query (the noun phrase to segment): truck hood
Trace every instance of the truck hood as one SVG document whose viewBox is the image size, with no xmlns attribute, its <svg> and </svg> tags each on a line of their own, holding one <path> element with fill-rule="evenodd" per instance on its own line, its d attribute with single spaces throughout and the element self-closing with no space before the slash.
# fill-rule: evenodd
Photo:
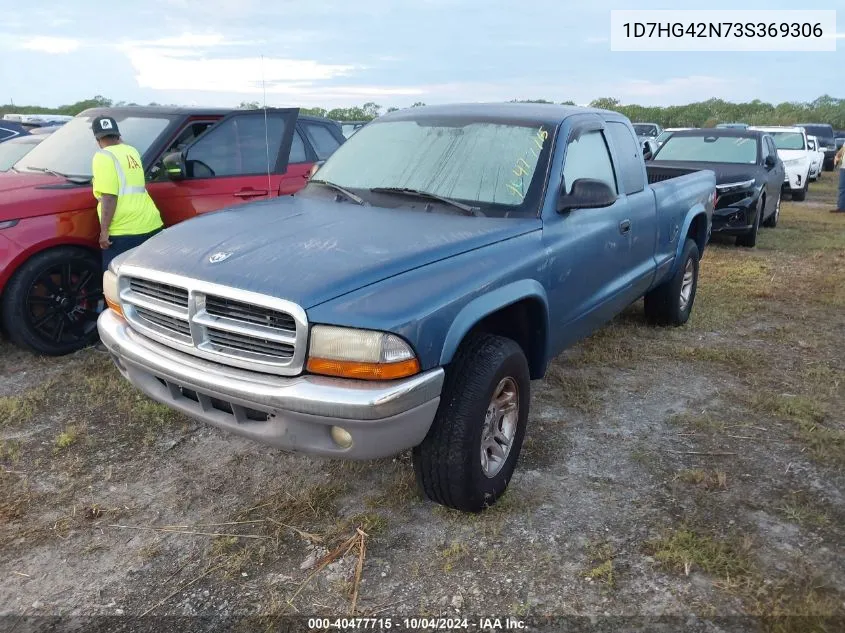
<svg viewBox="0 0 845 633">
<path fill-rule="evenodd" d="M 796 159 L 801 159 L 810 160 L 810 156 L 811 150 L 786 150 L 778 149 L 778 154 L 782 161 L 787 162 L 785 161 Z"/>
<path fill-rule="evenodd" d="M 63 178 L 47 174 L 8 171 L 0 173 L 0 221 L 20 219 L 89 208 L 93 209 L 96 203 L 90 185 L 82 185 L 70 183 Z"/>
<path fill-rule="evenodd" d="M 709 170 L 714 172 L 716 176 L 716 184 L 718 185 L 755 179 L 762 173 L 763 168 L 755 165 L 686 161 L 653 160 L 648 163 L 649 164 L 661 167 L 678 168 L 694 170 Z"/>
<path fill-rule="evenodd" d="M 214 212 L 170 227 L 127 254 L 119 263 L 182 275 L 293 301 L 306 309 L 363 287 L 427 264 L 539 229 L 543 225 L 539 218 L 487 218 L 428 213 L 406 209 L 389 209 L 295 197 L 287 197 Z M 216 254 L 224 260 L 213 263 L 209 259 Z"/>
</svg>

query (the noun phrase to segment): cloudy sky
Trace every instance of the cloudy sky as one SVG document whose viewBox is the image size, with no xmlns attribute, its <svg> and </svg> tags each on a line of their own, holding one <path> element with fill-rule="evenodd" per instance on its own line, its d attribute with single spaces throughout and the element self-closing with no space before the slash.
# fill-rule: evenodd
<svg viewBox="0 0 845 633">
<path fill-rule="evenodd" d="M 679 53 L 610 52 L 610 9 L 665 9 L 673 3 L 644 0 L 356 0 L 269 1 L 247 0 L 148 0 L 141 2 L 91 0 L 15 2 L 0 0 L 0 102 L 56 106 L 101 94 L 115 100 L 233 106 L 245 100 L 262 100 L 262 75 L 269 105 L 346 106 L 372 101 L 384 106 L 405 106 L 417 101 L 432 103 L 540 98 L 585 103 L 600 96 L 614 96 L 626 103 L 681 104 L 716 96 L 731 100 L 808 101 L 824 94 L 845 98 L 845 39 L 839 35 L 837 52 Z M 785 0 L 746 0 L 740 8 L 734 1 L 710 0 L 699 8 L 794 9 L 799 5 Z M 800 6 L 811 9 L 832 9 L 842 0 L 808 0 Z M 837 32 L 845 34 L 845 3 L 837 16 Z"/>
</svg>

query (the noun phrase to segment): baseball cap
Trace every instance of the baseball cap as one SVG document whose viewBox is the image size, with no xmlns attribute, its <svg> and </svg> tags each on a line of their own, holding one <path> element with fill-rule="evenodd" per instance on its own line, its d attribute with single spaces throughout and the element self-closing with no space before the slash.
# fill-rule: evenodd
<svg viewBox="0 0 845 633">
<path fill-rule="evenodd" d="M 106 116 L 101 116 L 94 119 L 92 123 L 92 128 L 95 138 L 99 139 L 105 136 L 111 136 L 109 135 L 119 136 L 120 134 L 116 120 L 114 118 Z"/>
</svg>

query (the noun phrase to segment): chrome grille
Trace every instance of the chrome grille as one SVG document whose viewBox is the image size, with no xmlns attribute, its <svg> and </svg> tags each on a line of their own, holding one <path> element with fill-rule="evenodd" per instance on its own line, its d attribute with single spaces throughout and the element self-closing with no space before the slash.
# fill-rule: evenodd
<svg viewBox="0 0 845 633">
<path fill-rule="evenodd" d="M 170 274 L 125 266 L 121 268 L 118 282 L 121 305 L 125 316 L 134 329 L 158 342 L 181 351 L 231 366 L 280 375 L 296 375 L 302 371 L 307 338 L 307 318 L 303 309 L 297 305 L 281 299 Z"/>
<path fill-rule="evenodd" d="M 184 336 L 190 337 L 190 327 L 188 321 L 172 317 L 165 314 L 161 314 L 136 305 L 135 309 L 139 317 L 158 327 L 175 332 Z"/>
<path fill-rule="evenodd" d="M 188 304 L 188 293 L 187 289 L 136 278 L 130 279 L 129 285 L 132 291 L 145 296 L 162 301 L 172 303 L 179 306 L 187 308 Z"/>
</svg>

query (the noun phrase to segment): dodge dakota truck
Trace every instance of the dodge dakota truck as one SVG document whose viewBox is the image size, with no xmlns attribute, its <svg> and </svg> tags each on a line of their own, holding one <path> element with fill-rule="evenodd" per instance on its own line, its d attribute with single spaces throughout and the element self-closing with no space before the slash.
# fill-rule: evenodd
<svg viewBox="0 0 845 633">
<path fill-rule="evenodd" d="M 418 484 L 431 501 L 473 513 L 493 504 L 506 489 L 518 459 L 528 419 L 531 379 L 542 379 L 552 358 L 642 297 L 649 321 L 676 326 L 687 322 L 695 300 L 700 258 L 709 240 L 716 185 L 712 170 L 693 171 L 680 175 L 646 169 L 631 122 L 610 110 L 530 104 L 464 104 L 413 108 L 388 114 L 363 127 L 336 151 L 297 195 L 212 213 L 167 229 L 116 260 L 102 279 L 108 307 L 97 320 L 100 336 L 120 372 L 149 397 L 211 425 L 282 449 L 338 458 L 374 459 L 411 449 Z"/>
<path fill-rule="evenodd" d="M 274 109 L 262 110 L 237 110 L 154 107 L 124 107 L 87 109 L 55 131 L 0 176 L 0 324 L 13 343 L 39 353 L 61 356 L 96 342 L 96 320 L 102 308 L 100 249 L 98 245 L 99 223 L 90 183 L 92 158 L 97 149 L 90 123 L 99 114 L 115 117 L 125 141 L 139 149 L 148 180 L 147 188 L 168 226 L 204 213 L 244 202 L 292 194 L 304 187 L 312 167 L 329 156 L 345 140 L 338 125 L 329 119 L 300 116 L 298 109 Z"/>
</svg>

